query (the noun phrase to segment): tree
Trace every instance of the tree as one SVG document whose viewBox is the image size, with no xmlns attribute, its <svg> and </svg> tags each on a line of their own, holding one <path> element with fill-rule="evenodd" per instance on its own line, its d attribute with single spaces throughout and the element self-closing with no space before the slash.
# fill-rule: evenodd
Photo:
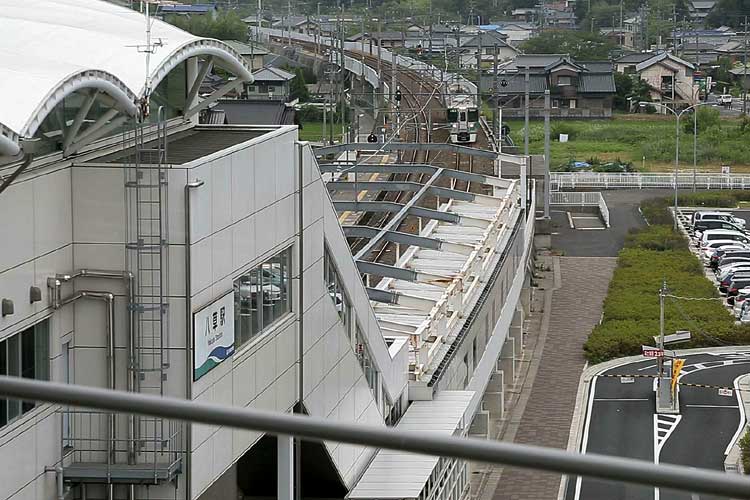
<svg viewBox="0 0 750 500">
<path fill-rule="evenodd" d="M 296 68 L 294 73 L 295 77 L 290 84 L 290 97 L 293 99 L 299 99 L 300 103 L 309 101 L 310 97 L 306 84 L 303 72 L 300 68 Z"/>
<path fill-rule="evenodd" d="M 166 17 L 167 22 L 176 26 L 197 36 L 222 40 L 232 40 L 247 41 L 247 27 L 236 12 L 230 11 L 222 11 L 214 18 L 208 15 L 202 15 L 180 16 L 174 15 Z"/>
<path fill-rule="evenodd" d="M 615 48 L 613 43 L 598 33 L 592 33 L 569 30 L 548 30 L 526 41 L 521 45 L 521 49 L 528 54 L 553 54 L 566 53 L 575 59 L 582 60 L 604 60 L 608 59 L 610 51 Z"/>
<path fill-rule="evenodd" d="M 614 97 L 614 104 L 615 108 L 624 111 L 630 111 L 630 102 L 646 102 L 651 100 L 650 98 L 648 86 L 645 82 L 636 76 L 623 74 L 615 71 L 614 76 L 616 89 L 616 93 Z"/>
<path fill-rule="evenodd" d="M 711 129 L 717 129 L 721 127 L 720 110 L 710 107 L 698 107 L 693 110 L 696 115 L 697 124 L 693 119 L 685 119 L 689 117 L 683 117 L 683 130 L 689 134 L 693 134 L 694 129 L 694 125 L 697 125 L 697 131 L 699 135 L 704 132 Z"/>
<path fill-rule="evenodd" d="M 719 0 L 706 19 L 706 25 L 713 27 L 718 27 L 724 25 L 730 26 L 734 28 L 741 28 L 744 23 L 744 15 L 750 16 L 750 0 Z"/>
</svg>

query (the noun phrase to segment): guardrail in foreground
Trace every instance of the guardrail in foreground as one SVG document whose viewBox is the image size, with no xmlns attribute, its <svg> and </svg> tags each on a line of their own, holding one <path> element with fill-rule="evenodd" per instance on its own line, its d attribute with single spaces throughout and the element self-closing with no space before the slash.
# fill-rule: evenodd
<svg viewBox="0 0 750 500">
<path fill-rule="evenodd" d="M 298 437 L 316 441 L 328 440 L 337 442 L 440 456 L 446 456 L 478 462 L 509 465 L 574 475 L 580 475 L 708 494 L 750 499 L 750 479 L 720 472 L 595 454 L 578 454 L 556 449 L 502 442 L 410 431 L 406 432 L 393 428 L 369 426 L 353 423 L 335 422 L 320 418 L 272 412 L 247 408 L 229 407 L 173 398 L 40 381 L 4 376 L 0 376 L 0 395 L 25 400 L 34 400 L 128 413 L 133 413 Z"/>
<path fill-rule="evenodd" d="M 550 172 L 551 190 L 586 188 L 613 189 L 624 188 L 635 188 L 639 189 L 656 188 L 668 188 L 673 189 L 675 184 L 675 173 L 615 173 L 593 172 Z M 732 189 L 750 189 L 750 174 L 721 174 L 682 172 L 677 175 L 677 187 L 681 189 Z"/>
</svg>

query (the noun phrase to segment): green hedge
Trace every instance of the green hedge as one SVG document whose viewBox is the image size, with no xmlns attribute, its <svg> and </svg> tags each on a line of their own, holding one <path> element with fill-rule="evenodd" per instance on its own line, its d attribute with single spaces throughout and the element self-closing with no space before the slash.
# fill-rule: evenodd
<svg viewBox="0 0 750 500">
<path fill-rule="evenodd" d="M 744 474 L 750 474 L 750 433 L 746 427 L 743 437 L 739 440 L 739 444 L 741 451 L 741 460 Z"/>
<path fill-rule="evenodd" d="M 653 345 L 653 336 L 659 333 L 659 289 L 664 278 L 672 295 L 717 299 L 719 295 L 713 284 L 703 275 L 703 264 L 689 251 L 687 242 L 681 234 L 673 231 L 671 217 L 665 209 L 670 205 L 669 199 L 646 200 L 640 208 L 652 225 L 644 229 L 632 231 L 626 238 L 625 246 L 619 255 L 617 265 L 604 302 L 602 322 L 595 328 L 584 346 L 585 355 L 590 362 L 596 363 L 623 356 L 640 354 L 642 344 Z M 691 342 L 680 347 L 697 347 L 727 344 L 745 344 L 750 342 L 750 329 L 743 325 L 735 325 L 734 319 L 720 301 L 677 301 L 667 298 L 665 304 L 665 331 L 689 330 L 694 334 Z M 710 199 L 711 193 L 691 199 L 694 203 L 700 198 Z"/>
</svg>

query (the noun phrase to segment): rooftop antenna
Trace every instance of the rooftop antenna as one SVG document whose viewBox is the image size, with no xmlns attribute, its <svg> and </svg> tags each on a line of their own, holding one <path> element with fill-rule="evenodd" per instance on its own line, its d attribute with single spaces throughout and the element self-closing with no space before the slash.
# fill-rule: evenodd
<svg viewBox="0 0 750 500">
<path fill-rule="evenodd" d="M 141 10 L 144 14 L 145 20 L 145 35 L 146 41 L 145 45 L 136 46 L 138 52 L 145 53 L 145 76 L 144 91 L 140 104 L 140 113 L 141 119 L 148 117 L 150 112 L 149 106 L 152 89 L 152 81 L 150 71 L 150 58 L 157 48 L 163 46 L 163 42 L 160 37 L 156 42 L 152 42 L 151 31 L 154 20 L 151 19 L 149 6 L 152 2 L 148 0 L 142 0 L 141 5 Z M 156 3 L 158 9 L 158 0 Z"/>
</svg>

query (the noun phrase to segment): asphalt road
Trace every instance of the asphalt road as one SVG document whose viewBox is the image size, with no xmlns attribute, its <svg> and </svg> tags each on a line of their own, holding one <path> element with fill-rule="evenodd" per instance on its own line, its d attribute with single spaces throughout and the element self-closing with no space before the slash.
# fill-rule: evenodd
<svg viewBox="0 0 750 500">
<path fill-rule="evenodd" d="M 619 375 L 655 375 L 657 370 L 655 360 L 646 360 L 619 366 L 603 372 L 594 379 L 589 396 L 582 448 L 584 452 L 598 453 L 723 471 L 725 455 L 746 420 L 735 390 L 731 396 L 720 396 L 715 388 L 690 387 L 683 384 L 703 384 L 733 388 L 736 377 L 750 372 L 750 352 L 720 355 L 700 354 L 687 356 L 680 382 L 680 416 L 655 415 L 654 378 L 635 378 L 629 383 L 622 383 Z M 571 477 L 566 492 L 566 500 L 716 500 L 720 498 L 620 483 Z M 618 375 L 615 377 L 606 377 L 601 375 Z"/>
<path fill-rule="evenodd" d="M 579 230 L 570 228 L 566 213 L 562 211 L 552 211 L 550 215 L 552 219 L 552 247 L 567 256 L 578 257 L 612 257 L 617 256 L 623 245 L 626 236 L 631 229 L 645 226 L 645 222 L 639 211 L 639 206 L 642 200 L 656 197 L 669 195 L 672 190 L 614 190 L 610 191 L 602 191 L 610 213 L 610 228 L 603 230 Z"/>
</svg>

